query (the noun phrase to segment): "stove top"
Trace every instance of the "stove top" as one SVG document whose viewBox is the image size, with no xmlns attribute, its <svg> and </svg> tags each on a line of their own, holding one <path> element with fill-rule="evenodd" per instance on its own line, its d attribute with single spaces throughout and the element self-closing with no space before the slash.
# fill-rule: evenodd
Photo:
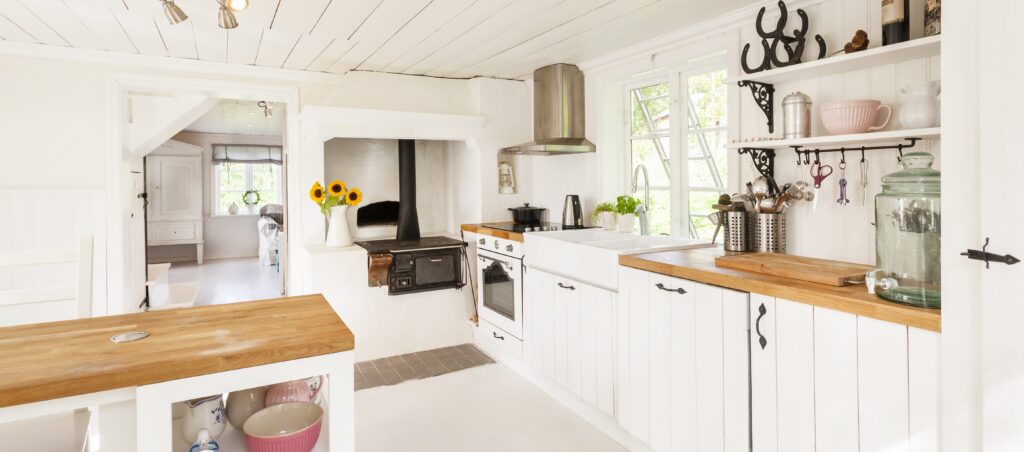
<svg viewBox="0 0 1024 452">
<path fill-rule="evenodd" d="M 587 227 L 564 227 L 558 223 L 547 222 L 532 224 L 518 224 L 511 222 L 497 222 L 493 223 L 486 223 L 480 224 L 480 226 L 492 229 L 516 233 L 563 230 L 564 229 L 584 229 Z"/>
<path fill-rule="evenodd" d="M 467 246 L 466 242 L 459 240 L 441 236 L 423 237 L 419 239 L 411 240 L 404 240 L 390 239 L 369 241 L 355 242 L 355 244 L 366 249 L 368 253 L 375 254 L 404 251 L 441 248 L 447 248 L 459 246 Z"/>
</svg>

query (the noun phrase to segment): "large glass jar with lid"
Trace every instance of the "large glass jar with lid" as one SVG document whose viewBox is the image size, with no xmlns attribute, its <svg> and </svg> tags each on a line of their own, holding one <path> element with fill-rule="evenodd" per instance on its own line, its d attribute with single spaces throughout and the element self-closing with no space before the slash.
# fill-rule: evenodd
<svg viewBox="0 0 1024 452">
<path fill-rule="evenodd" d="M 932 168 L 934 157 L 926 152 L 912 152 L 902 158 L 903 169 L 882 178 L 883 190 L 876 198 L 876 250 L 879 270 L 876 274 L 876 294 L 886 300 L 920 307 L 939 308 L 941 287 L 940 254 L 941 219 L 940 196 L 940 172 Z"/>
</svg>

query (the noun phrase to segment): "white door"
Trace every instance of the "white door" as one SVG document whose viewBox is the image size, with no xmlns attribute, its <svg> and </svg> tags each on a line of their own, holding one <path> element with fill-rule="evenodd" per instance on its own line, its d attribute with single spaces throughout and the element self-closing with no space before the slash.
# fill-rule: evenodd
<svg viewBox="0 0 1024 452">
<path fill-rule="evenodd" d="M 150 200 L 148 221 L 198 220 L 201 216 L 202 194 L 203 188 L 201 158 L 189 156 L 152 156 L 147 158 L 147 182 Z"/>
</svg>

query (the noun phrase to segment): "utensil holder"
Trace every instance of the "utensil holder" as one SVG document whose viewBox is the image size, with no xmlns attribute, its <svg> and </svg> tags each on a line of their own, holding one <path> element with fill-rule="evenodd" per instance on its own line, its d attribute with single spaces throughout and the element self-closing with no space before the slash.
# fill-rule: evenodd
<svg viewBox="0 0 1024 452">
<path fill-rule="evenodd" d="M 728 251 L 735 251 L 742 252 L 752 250 L 751 230 L 749 218 L 746 212 L 729 211 L 725 212 L 726 216 L 725 220 L 724 249 Z"/>
<path fill-rule="evenodd" d="M 753 250 L 759 252 L 767 252 L 784 254 L 786 251 L 786 224 L 784 214 L 772 213 L 758 213 L 755 217 L 755 224 L 753 228 Z"/>
</svg>

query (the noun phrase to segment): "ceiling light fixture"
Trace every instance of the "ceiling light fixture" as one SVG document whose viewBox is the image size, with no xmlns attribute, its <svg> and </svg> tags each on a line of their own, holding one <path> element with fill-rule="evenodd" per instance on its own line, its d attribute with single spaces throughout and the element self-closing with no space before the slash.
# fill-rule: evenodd
<svg viewBox="0 0 1024 452">
<path fill-rule="evenodd" d="M 237 19 L 231 9 L 227 5 L 227 0 L 225 0 L 220 2 L 220 6 L 218 16 L 218 25 L 224 29 L 235 29 L 238 25 Z"/>
<path fill-rule="evenodd" d="M 173 0 L 161 0 L 164 11 L 167 18 L 171 25 L 174 25 L 182 22 L 188 19 L 188 16 L 175 4 Z"/>
<path fill-rule="evenodd" d="M 257 105 L 260 109 L 261 107 L 264 111 L 265 118 L 271 118 L 273 115 L 273 106 L 268 103 L 269 102 L 263 101 L 259 101 Z"/>
<path fill-rule="evenodd" d="M 227 0 L 227 6 L 233 11 L 237 12 L 241 11 L 245 9 L 249 6 L 249 0 Z"/>
</svg>

